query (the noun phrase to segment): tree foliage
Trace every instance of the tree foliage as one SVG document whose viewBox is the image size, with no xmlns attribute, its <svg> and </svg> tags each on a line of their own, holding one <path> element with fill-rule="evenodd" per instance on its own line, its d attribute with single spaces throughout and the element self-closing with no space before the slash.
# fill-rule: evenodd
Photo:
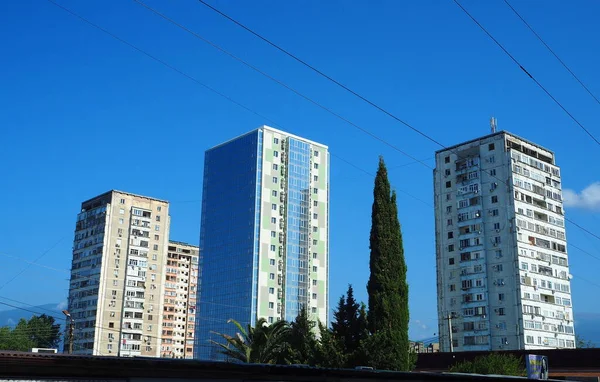
<svg viewBox="0 0 600 382">
<path fill-rule="evenodd" d="M 513 376 L 526 376 L 526 370 L 523 360 L 511 354 L 491 353 L 484 356 L 479 356 L 472 360 L 459 362 L 451 367 L 449 371 L 457 373 L 490 374 Z"/>
<path fill-rule="evenodd" d="M 28 320 L 24 319 L 19 320 L 18 324 L 14 328 L 4 327 L 0 327 L 0 350 L 25 351 L 30 351 L 31 348 L 58 348 L 60 340 L 60 325 L 55 323 L 55 319 L 44 314 L 39 316 L 34 316 Z"/>
<path fill-rule="evenodd" d="M 372 209 L 372 222 L 370 238 L 370 276 L 367 287 L 369 298 L 368 325 L 372 335 L 369 339 L 367 349 L 373 367 L 391 370 L 410 370 L 411 358 L 409 354 L 408 324 L 409 320 L 408 299 L 408 285 L 406 281 L 407 266 L 405 262 L 402 237 L 398 214 L 396 195 L 391 189 L 384 160 L 380 157 L 373 194 L 374 198 Z"/>
<path fill-rule="evenodd" d="M 245 363 L 260 363 L 271 364 L 281 362 L 281 355 L 285 350 L 287 336 L 290 329 L 287 321 L 278 321 L 270 325 L 267 325 L 265 318 L 259 319 L 254 327 L 248 324 L 246 329 L 238 321 L 231 319 L 228 322 L 236 326 L 237 332 L 235 336 L 219 333 L 214 333 L 226 340 L 225 344 L 214 341 L 210 341 L 221 348 L 221 352 L 229 358 Z"/>
</svg>

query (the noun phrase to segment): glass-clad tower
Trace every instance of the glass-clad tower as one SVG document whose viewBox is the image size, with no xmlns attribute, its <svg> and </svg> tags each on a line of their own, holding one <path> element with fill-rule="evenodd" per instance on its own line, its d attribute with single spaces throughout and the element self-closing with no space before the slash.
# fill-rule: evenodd
<svg viewBox="0 0 600 382">
<path fill-rule="evenodd" d="M 200 244 L 200 284 L 196 320 L 195 353 L 200 360 L 223 360 L 218 348 L 210 340 L 222 342 L 222 338 L 214 333 L 235 334 L 235 326 L 226 322 L 233 318 L 244 326 L 256 323 L 257 319 L 264 318 L 270 323 L 281 319 L 294 320 L 302 307 L 306 307 L 311 319 L 328 323 L 329 207 L 329 156 L 327 146 L 268 127 L 263 127 L 207 150 L 205 154 Z"/>
</svg>

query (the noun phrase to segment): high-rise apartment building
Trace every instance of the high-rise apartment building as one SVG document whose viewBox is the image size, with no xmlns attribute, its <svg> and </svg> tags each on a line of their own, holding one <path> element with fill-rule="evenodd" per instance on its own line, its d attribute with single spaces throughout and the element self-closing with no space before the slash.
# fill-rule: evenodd
<svg viewBox="0 0 600 382">
<path fill-rule="evenodd" d="M 199 248 L 195 246 L 180 242 L 170 241 L 167 254 L 165 274 L 161 356 L 169 358 L 178 358 L 193 359 L 193 354 L 194 337 L 196 313 Z"/>
<path fill-rule="evenodd" d="M 213 332 L 233 334 L 236 328 L 227 319 L 235 319 L 243 325 L 255 324 L 258 318 L 264 318 L 270 323 L 280 319 L 293 320 L 304 306 L 312 320 L 328 323 L 329 210 L 329 155 L 327 146 L 265 126 L 205 151 L 205 157 L 200 244 L 201 251 L 200 262 L 201 284 L 199 296 L 196 343 L 197 359 L 221 359 L 219 348 L 210 342 L 223 340 Z"/>
<path fill-rule="evenodd" d="M 74 353 L 110 356 L 160 356 L 163 313 L 163 299 L 170 218 L 168 202 L 152 198 L 119 191 L 110 191 L 82 203 L 76 223 L 68 305 L 68 309 L 75 323 L 74 338 Z"/>
<path fill-rule="evenodd" d="M 439 332 L 442 351 L 457 351 L 574 348 L 575 342 L 563 205 L 561 194 L 561 174 L 553 152 L 507 132 L 493 132 L 492 134 L 436 152 L 436 167 L 434 171 L 436 246 Z"/>
</svg>

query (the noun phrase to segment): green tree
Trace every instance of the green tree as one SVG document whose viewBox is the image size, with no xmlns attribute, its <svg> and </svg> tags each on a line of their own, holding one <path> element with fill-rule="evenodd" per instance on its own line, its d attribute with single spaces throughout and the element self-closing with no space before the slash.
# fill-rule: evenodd
<svg viewBox="0 0 600 382">
<path fill-rule="evenodd" d="M 456 373 L 491 374 L 513 376 L 526 376 L 526 370 L 523 360 L 511 354 L 491 353 L 484 356 L 479 356 L 472 360 L 459 362 L 451 367 L 449 371 Z"/>
<path fill-rule="evenodd" d="M 341 345 L 341 341 L 335 337 L 335 333 L 320 322 L 318 324 L 320 336 L 317 346 L 316 357 L 316 365 L 321 367 L 334 368 L 342 368 L 346 366 L 347 356 Z"/>
<path fill-rule="evenodd" d="M 380 156 L 374 189 L 374 199 L 372 209 L 372 223 L 370 237 L 370 276 L 367 287 L 369 298 L 368 324 L 372 336 L 368 339 L 369 344 L 366 348 L 373 364 L 378 368 L 393 370 L 410 370 L 408 327 L 409 318 L 408 301 L 408 285 L 406 281 L 407 266 L 405 262 L 401 230 L 398 218 L 398 211 L 395 191 L 391 191 L 384 160 Z"/>
<path fill-rule="evenodd" d="M 290 323 L 286 341 L 289 353 L 288 361 L 294 364 L 298 364 L 315 365 L 317 358 L 317 344 L 318 344 L 315 333 L 315 329 L 316 323 L 309 319 L 307 311 L 305 307 L 303 307 L 294 321 Z"/>
<path fill-rule="evenodd" d="M 285 351 L 286 339 L 290 330 L 287 321 L 278 321 L 268 326 L 265 319 L 262 318 L 257 321 L 255 326 L 248 325 L 246 330 L 238 321 L 231 319 L 227 323 L 233 323 L 236 327 L 238 331 L 235 336 L 219 333 L 214 333 L 226 340 L 225 344 L 214 341 L 211 342 L 221 347 L 221 353 L 235 360 L 246 363 L 262 363 L 271 364 L 281 362 L 281 354 Z"/>
<path fill-rule="evenodd" d="M 32 348 L 57 348 L 60 341 L 60 325 L 55 323 L 55 319 L 44 314 L 39 316 L 34 316 L 28 320 L 21 318 L 15 328 L 4 327 L 0 328 L 0 350 L 28 351 Z"/>
<path fill-rule="evenodd" d="M 576 335 L 576 348 L 594 348 L 596 347 L 594 343 L 591 341 L 587 340 L 582 337 L 578 335 Z"/>
<path fill-rule="evenodd" d="M 355 299 L 352 285 L 349 285 L 346 295 L 342 295 L 338 303 L 337 309 L 334 313 L 334 320 L 332 323 L 332 333 L 334 337 L 339 343 L 339 345 L 346 356 L 345 366 L 351 368 L 365 363 L 364 356 L 361 345 L 362 341 L 368 337 L 367 319 L 366 306 L 362 303 L 358 303 Z"/>
</svg>

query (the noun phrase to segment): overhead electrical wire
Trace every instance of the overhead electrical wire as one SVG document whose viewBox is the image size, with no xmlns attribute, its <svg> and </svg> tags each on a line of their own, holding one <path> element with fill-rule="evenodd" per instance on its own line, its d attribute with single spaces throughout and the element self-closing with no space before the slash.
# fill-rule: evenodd
<svg viewBox="0 0 600 382">
<path fill-rule="evenodd" d="M 561 103 L 528 71 L 524 67 L 485 27 L 461 5 L 458 0 L 453 0 L 457 5 L 480 29 L 504 52 L 527 76 L 532 79 L 535 84 L 574 121 L 599 147 L 600 145 L 600 141 L 572 114 Z"/>
<path fill-rule="evenodd" d="M 546 48 L 571 75 L 600 106 L 600 101 L 583 82 L 567 65 L 554 51 L 541 37 L 523 17 L 507 0 L 504 0 L 505 3 L 526 26 Z"/>
</svg>

